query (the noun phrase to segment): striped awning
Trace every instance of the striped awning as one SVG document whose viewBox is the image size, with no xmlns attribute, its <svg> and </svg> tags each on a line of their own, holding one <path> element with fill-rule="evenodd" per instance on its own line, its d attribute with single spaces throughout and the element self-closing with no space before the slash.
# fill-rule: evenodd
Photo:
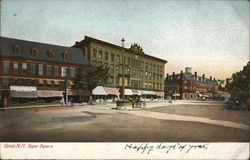
<svg viewBox="0 0 250 160">
<path fill-rule="evenodd" d="M 139 95 L 140 94 L 138 90 L 134 89 L 131 89 L 134 95 Z"/>
<path fill-rule="evenodd" d="M 132 90 L 130 89 L 125 89 L 125 95 L 133 95 L 134 94 Z"/>
<path fill-rule="evenodd" d="M 43 90 L 37 90 L 37 93 L 38 97 L 63 97 L 62 91 L 57 91 Z"/>
<path fill-rule="evenodd" d="M 38 97 L 37 92 L 38 91 L 21 91 L 11 90 L 11 97 L 16 98 L 37 98 Z"/>
<path fill-rule="evenodd" d="M 106 93 L 110 95 L 119 95 L 120 94 L 117 88 L 103 87 Z"/>
<path fill-rule="evenodd" d="M 164 96 L 164 92 L 156 91 L 155 90 L 155 95 L 158 96 L 163 97 Z"/>
</svg>

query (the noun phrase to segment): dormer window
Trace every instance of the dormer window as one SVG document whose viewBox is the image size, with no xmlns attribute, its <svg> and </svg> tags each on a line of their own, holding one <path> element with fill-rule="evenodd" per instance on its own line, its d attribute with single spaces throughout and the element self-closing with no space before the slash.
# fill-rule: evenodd
<svg viewBox="0 0 250 160">
<path fill-rule="evenodd" d="M 68 53 L 69 55 L 68 51 L 64 51 L 63 55 L 62 53 L 63 59 L 63 60 L 67 60 L 68 58 Z"/>
<path fill-rule="evenodd" d="M 20 45 L 15 45 L 13 48 L 13 54 L 16 55 L 20 55 L 20 50 L 21 52 Z"/>
<path fill-rule="evenodd" d="M 32 48 L 31 51 L 31 56 L 36 57 L 37 57 L 38 53 L 38 49 L 36 48 Z"/>
<path fill-rule="evenodd" d="M 52 59 L 54 56 L 54 51 L 52 50 L 48 50 L 47 54 L 48 56 L 48 58 Z"/>
</svg>

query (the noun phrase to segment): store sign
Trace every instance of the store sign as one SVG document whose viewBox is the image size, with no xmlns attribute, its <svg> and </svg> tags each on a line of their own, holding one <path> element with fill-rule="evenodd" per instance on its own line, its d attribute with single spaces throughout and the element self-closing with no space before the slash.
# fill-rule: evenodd
<svg viewBox="0 0 250 160">
<path fill-rule="evenodd" d="M 37 87 L 29 86 L 10 86 L 10 90 L 21 91 L 36 91 L 37 89 Z"/>
</svg>

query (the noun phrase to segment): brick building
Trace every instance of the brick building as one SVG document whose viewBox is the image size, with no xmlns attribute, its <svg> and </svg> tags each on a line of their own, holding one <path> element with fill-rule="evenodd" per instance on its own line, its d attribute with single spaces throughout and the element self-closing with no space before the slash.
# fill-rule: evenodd
<svg viewBox="0 0 250 160">
<path fill-rule="evenodd" d="M 80 48 L 84 53 L 86 59 L 93 65 L 99 65 L 101 64 L 110 68 L 110 74 L 108 87 L 112 87 L 121 88 L 122 84 L 122 67 L 124 64 L 125 84 L 125 94 L 130 95 L 136 90 L 145 97 L 163 97 L 164 93 L 164 71 L 165 65 L 168 61 L 155 57 L 151 56 L 143 52 L 143 48 L 136 44 L 132 44 L 130 48 L 123 48 L 120 46 L 90 37 L 85 36 L 85 39 L 80 42 L 76 42 L 76 44 L 72 47 Z M 124 57 L 124 60 L 121 59 Z"/>
<path fill-rule="evenodd" d="M 64 93 L 67 86 L 69 96 L 79 101 L 83 99 L 83 97 L 89 95 L 90 93 L 86 91 L 78 91 L 71 89 L 72 81 L 76 74 L 77 68 L 81 65 L 85 65 L 89 62 L 83 57 L 83 53 L 80 49 L 53 45 L 28 41 L 9 38 L 1 37 L 0 46 L 0 92 L 1 106 L 14 105 L 22 103 L 55 102 L 55 103 L 62 99 Z"/>
<path fill-rule="evenodd" d="M 182 70 L 178 75 L 174 71 L 172 75 L 167 74 L 167 76 L 165 80 L 165 95 L 173 98 L 180 99 L 188 99 L 193 100 L 200 99 L 204 97 L 207 98 L 211 98 L 215 96 L 218 92 L 218 82 L 210 76 L 210 78 L 206 78 L 204 73 L 202 76 L 198 76 L 196 71 L 193 75 L 192 73 L 192 68 L 186 66 L 184 74 Z"/>
</svg>

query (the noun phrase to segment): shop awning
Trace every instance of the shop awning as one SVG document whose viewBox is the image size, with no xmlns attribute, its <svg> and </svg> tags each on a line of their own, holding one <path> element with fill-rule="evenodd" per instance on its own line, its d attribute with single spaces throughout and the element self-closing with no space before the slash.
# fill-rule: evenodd
<svg viewBox="0 0 250 160">
<path fill-rule="evenodd" d="M 51 85 L 51 81 L 49 80 L 47 80 L 47 84 Z"/>
<path fill-rule="evenodd" d="M 158 96 L 163 97 L 164 96 L 164 92 L 156 91 L 155 90 L 155 95 Z"/>
<path fill-rule="evenodd" d="M 38 97 L 63 97 L 62 91 L 57 91 L 43 90 L 37 90 L 37 93 Z"/>
<path fill-rule="evenodd" d="M 75 90 L 77 89 L 69 89 L 68 91 L 68 95 L 73 96 L 88 96 L 92 95 L 90 91 L 86 90 L 79 89 Z"/>
<path fill-rule="evenodd" d="M 132 89 L 131 89 L 134 95 L 139 95 L 140 94 L 138 90 Z"/>
<path fill-rule="evenodd" d="M 125 95 L 133 95 L 134 94 L 132 90 L 130 89 L 125 89 Z"/>
<path fill-rule="evenodd" d="M 11 97 L 16 98 L 37 98 L 38 97 L 37 92 L 38 91 L 19 91 L 11 90 Z"/>
<path fill-rule="evenodd" d="M 110 95 L 119 95 L 120 94 L 117 88 L 103 87 L 106 93 Z"/>
<path fill-rule="evenodd" d="M 141 93 L 143 95 L 155 95 L 155 92 L 153 91 L 146 90 L 142 90 Z"/>
<path fill-rule="evenodd" d="M 92 91 L 93 95 L 108 95 L 104 89 L 104 87 L 100 86 L 98 86 Z"/>
<path fill-rule="evenodd" d="M 39 84 L 44 84 L 44 80 L 39 79 Z"/>
</svg>

